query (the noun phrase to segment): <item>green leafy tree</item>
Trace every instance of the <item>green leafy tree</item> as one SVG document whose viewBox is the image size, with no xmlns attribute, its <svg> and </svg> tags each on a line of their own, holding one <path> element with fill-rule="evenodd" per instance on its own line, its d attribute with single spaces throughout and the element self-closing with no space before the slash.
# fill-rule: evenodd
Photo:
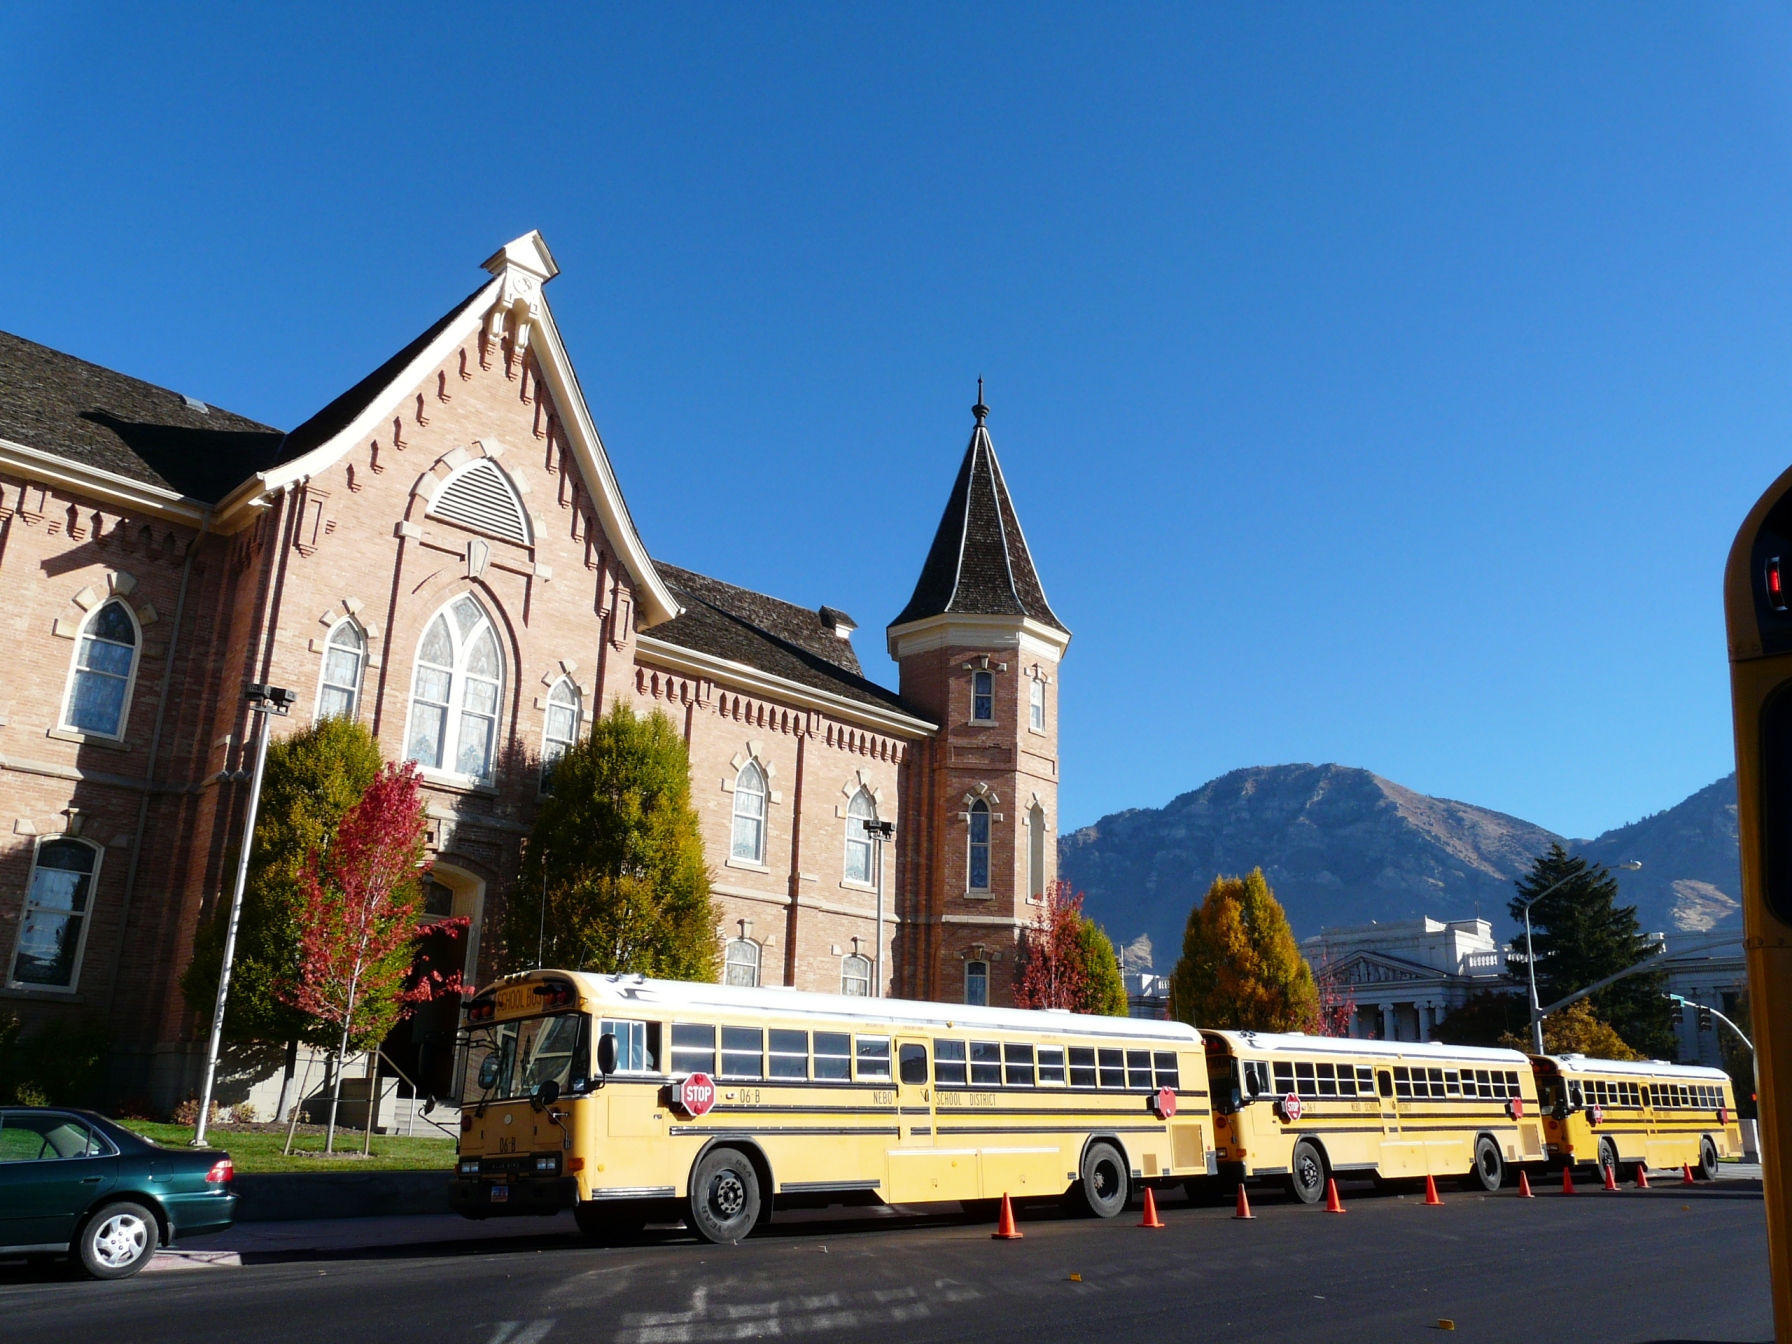
<svg viewBox="0 0 1792 1344">
<path fill-rule="evenodd" d="M 306 1042 L 323 1047 L 336 1044 L 336 1030 L 286 1001 L 276 990 L 297 976 L 301 953 L 297 916 L 303 902 L 303 878 L 309 854 L 322 848 L 381 771 L 381 755 L 371 732 L 357 723 L 328 717 L 270 745 L 233 964 L 223 1035 L 234 1041 Z M 213 918 L 200 925 L 192 959 L 180 980 L 189 1008 L 207 1023 L 213 1012 L 230 904 L 228 888 L 219 900 Z M 224 867 L 234 881 L 234 857 Z"/>
<path fill-rule="evenodd" d="M 1129 1004 L 1123 977 L 1112 941 L 1094 921 L 1085 916 L 1081 918 L 1077 934 L 1085 976 L 1085 1006 L 1083 1011 L 1091 1014 L 1124 1017 L 1129 1015 Z"/>
<path fill-rule="evenodd" d="M 1618 883 L 1605 867 L 1568 854 L 1558 843 L 1536 859 L 1530 872 L 1516 884 L 1519 894 L 1509 907 L 1513 918 L 1523 924 L 1523 901 L 1556 886 L 1530 906 L 1540 1003 L 1546 1005 L 1657 954 L 1654 944 L 1642 935 L 1634 906 L 1618 906 Z M 1674 1058 L 1675 1048 L 1664 972 L 1646 972 L 1627 977 L 1589 997 L 1592 1016 L 1609 1024 L 1628 1045 L 1645 1057 Z"/>
<path fill-rule="evenodd" d="M 510 968 L 540 964 L 605 973 L 636 972 L 672 979 L 713 981 L 717 978 L 719 905 L 712 899 L 698 816 L 691 805 L 688 748 L 663 712 L 639 717 L 620 699 L 585 739 L 572 745 L 554 764 L 551 795 L 541 803 L 526 849 L 521 873 L 507 903 L 505 945 Z"/>
<path fill-rule="evenodd" d="M 1179 1020 L 1204 1027 L 1273 1031 L 1316 1029 L 1321 1004 L 1312 969 L 1300 953 L 1284 911 L 1258 868 L 1245 877 L 1216 877 L 1202 903 L 1191 911 L 1186 927 L 1182 954 L 1172 974 L 1172 1013 Z"/>
</svg>

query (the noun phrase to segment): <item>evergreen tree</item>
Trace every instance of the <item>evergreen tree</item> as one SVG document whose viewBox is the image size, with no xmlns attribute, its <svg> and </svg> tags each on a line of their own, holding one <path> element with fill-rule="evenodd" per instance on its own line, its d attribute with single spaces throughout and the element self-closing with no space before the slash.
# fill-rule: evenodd
<svg viewBox="0 0 1792 1344">
<path fill-rule="evenodd" d="M 640 718 L 620 699 L 585 740 L 575 743 L 555 762 L 551 795 L 541 803 L 526 849 L 521 873 L 507 904 L 505 943 L 509 967 L 520 969 L 538 964 L 606 973 L 637 972 L 672 979 L 713 981 L 717 978 L 719 905 L 712 900 L 698 816 L 691 806 L 688 748 L 663 712 Z"/>
<path fill-rule="evenodd" d="M 301 937 L 296 917 L 303 901 L 302 883 L 308 855 L 323 847 L 381 771 L 381 753 L 370 732 L 357 723 L 328 717 L 269 746 L 248 878 L 239 922 L 224 1029 L 227 1040 L 285 1042 L 304 1040 L 323 1047 L 336 1044 L 333 1029 L 282 999 L 276 989 L 298 974 Z M 212 918 L 200 924 L 191 961 L 180 979 L 190 1010 L 208 1024 L 213 1012 L 230 904 L 228 887 L 216 904 Z M 223 868 L 234 882 L 235 857 L 229 857 Z"/>
<path fill-rule="evenodd" d="M 1517 1047 L 1529 1052 L 1532 1046 L 1525 1034 L 1529 1031 L 1529 1012 L 1524 996 L 1513 993 L 1488 990 L 1471 994 L 1464 1003 L 1451 1010 L 1437 1025 L 1432 1039 L 1452 1045 L 1493 1047 L 1510 1038 L 1519 1038 L 1523 1043 Z"/>
<path fill-rule="evenodd" d="M 1536 859 L 1529 874 L 1517 883 L 1519 895 L 1510 906 L 1511 917 L 1523 924 L 1523 901 L 1556 887 L 1530 906 L 1539 1000 L 1544 1006 L 1659 953 L 1641 931 L 1634 906 L 1617 906 L 1618 884 L 1606 868 L 1569 854 L 1558 844 Z M 1590 1009 L 1594 1016 L 1610 1024 L 1622 1039 L 1645 1057 L 1673 1059 L 1675 1050 L 1664 972 L 1646 972 L 1627 977 L 1591 996 Z"/>
<path fill-rule="evenodd" d="M 1301 955 L 1284 911 L 1258 868 L 1244 878 L 1216 877 L 1202 903 L 1191 911 L 1185 931 L 1183 950 L 1172 976 L 1172 1012 L 1179 1020 L 1203 1027 L 1278 1031 L 1315 1029 L 1319 1012 L 1319 995 L 1310 966 Z"/>
</svg>

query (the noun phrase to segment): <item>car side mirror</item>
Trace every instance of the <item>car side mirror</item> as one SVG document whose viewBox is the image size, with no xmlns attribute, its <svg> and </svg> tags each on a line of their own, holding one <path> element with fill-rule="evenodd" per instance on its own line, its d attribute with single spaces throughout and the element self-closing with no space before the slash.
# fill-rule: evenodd
<svg viewBox="0 0 1792 1344">
<path fill-rule="evenodd" d="M 599 1072 L 606 1077 L 616 1071 L 618 1062 L 618 1043 L 614 1034 L 606 1033 L 600 1037 L 597 1048 L 597 1063 Z"/>
</svg>

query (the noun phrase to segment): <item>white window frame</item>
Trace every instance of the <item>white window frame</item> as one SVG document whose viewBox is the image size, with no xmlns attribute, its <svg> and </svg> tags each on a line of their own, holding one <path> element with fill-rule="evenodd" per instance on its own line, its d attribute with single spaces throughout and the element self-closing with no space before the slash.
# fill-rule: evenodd
<svg viewBox="0 0 1792 1344">
<path fill-rule="evenodd" d="M 39 837 L 33 849 L 31 866 L 22 900 L 17 935 L 7 966 L 7 988 L 45 994 L 73 994 L 78 991 L 85 949 L 96 909 L 98 888 L 105 854 L 103 846 L 76 836 L 59 834 Z M 72 916 L 81 920 L 69 983 L 65 985 L 50 985 L 17 979 L 18 959 L 32 912 L 40 908 L 33 904 L 31 897 L 39 870 L 39 858 L 45 845 L 65 842 L 85 847 L 93 852 L 93 867 L 88 876 L 86 903 L 80 911 L 59 910 L 52 907 L 41 907 L 44 913 L 53 916 Z"/>
<path fill-rule="evenodd" d="M 504 641 L 488 607 L 473 593 L 463 591 L 444 602 L 422 625 L 413 656 L 411 691 L 405 721 L 404 758 L 416 762 L 428 775 L 475 785 L 490 783 L 501 744 L 506 676 Z M 451 610 L 464 599 L 476 605 L 497 649 L 498 672 L 492 726 L 484 772 L 473 776 L 452 768 L 459 754 L 461 719 L 465 706 L 465 690 L 470 675 L 465 668 L 468 646 L 479 636 L 476 629 L 471 640 L 463 636 Z M 444 621 L 453 655 L 448 699 L 444 706 L 446 718 L 440 745 L 440 765 L 428 765 L 411 755 L 414 717 L 418 704 L 418 676 L 424 664 L 421 654 L 424 641 L 437 619 Z M 428 665 L 440 671 L 440 665 L 432 663 Z M 479 711 L 467 711 L 483 717 Z"/>
<path fill-rule="evenodd" d="M 647 1050 L 647 1024 L 641 1020 L 600 1018 L 597 1037 L 607 1034 L 616 1035 L 619 1054 L 617 1073 L 654 1073 L 658 1070 L 649 1066 Z M 637 1066 L 633 1062 L 633 1045 L 639 1042 L 641 1063 Z M 625 1028 L 625 1032 L 616 1032 L 614 1028 Z M 626 1045 L 624 1039 L 625 1034 L 629 1039 Z"/>
<path fill-rule="evenodd" d="M 972 671 L 971 702 L 970 721 L 974 723 L 987 724 L 995 722 L 995 674 L 992 670 L 981 669 Z M 978 713 L 978 703 L 980 699 L 986 699 L 988 703 L 988 712 L 985 716 Z M 986 682 L 989 688 L 986 694 L 977 689 Z"/>
<path fill-rule="evenodd" d="M 737 773 L 732 794 L 730 857 L 736 861 L 758 865 L 764 865 L 767 849 L 770 794 L 768 771 L 756 760 L 750 758 Z M 757 823 L 757 842 L 755 852 L 750 854 L 741 852 L 739 843 L 740 823 L 744 820 L 751 820 Z M 743 795 L 757 797 L 761 803 L 758 816 L 743 815 L 741 802 Z M 756 787 L 744 788 L 742 782 L 750 778 L 756 782 Z"/>
<path fill-rule="evenodd" d="M 141 622 L 128 602 L 115 596 L 99 604 L 84 619 L 75 640 L 75 649 L 70 661 L 58 724 L 61 730 L 107 741 L 124 741 L 134 696 L 135 685 L 142 663 L 144 638 Z M 74 697 L 81 671 L 80 662 L 83 644 L 89 629 L 109 606 L 114 604 L 123 610 L 131 624 L 135 640 L 121 704 L 116 732 L 109 733 L 90 728 L 79 727 L 70 720 Z M 96 673 L 102 677 L 110 674 Z"/>
<path fill-rule="evenodd" d="M 987 1006 L 989 1001 L 989 961 L 973 959 L 965 961 L 963 1002 L 968 1006 Z M 973 980 L 980 980 L 982 991 L 981 998 L 973 999 L 971 989 Z M 973 974 L 975 968 L 977 973 Z"/>
<path fill-rule="evenodd" d="M 1034 731 L 1044 732 L 1046 728 L 1045 689 L 1045 681 L 1043 676 L 1036 674 L 1030 679 L 1029 696 L 1029 728 Z"/>
<path fill-rule="evenodd" d="M 541 761 L 540 791 L 548 792 L 553 763 L 578 741 L 583 725 L 582 693 L 572 678 L 562 676 L 551 688 L 545 704 Z M 556 710 L 570 708 L 573 715 L 571 735 L 565 738 L 555 737 L 551 731 Z M 564 689 L 570 694 L 570 705 L 556 702 L 555 698 Z"/>
<path fill-rule="evenodd" d="M 875 857 L 873 840 L 864 827 L 865 821 L 876 822 L 878 817 L 875 799 L 867 788 L 861 787 L 847 804 L 844 842 L 843 867 L 843 882 L 850 885 L 872 887 L 875 876 Z M 863 860 L 863 876 L 855 876 L 853 867 L 855 856 Z M 862 815 L 855 815 L 854 808 L 862 806 L 868 811 Z"/>
<path fill-rule="evenodd" d="M 722 984 L 740 987 L 759 987 L 762 981 L 763 946 L 752 939 L 743 936 L 728 941 L 725 948 Z M 729 978 L 735 965 L 751 965 L 752 978 L 749 985 L 741 985 L 736 981 Z M 736 952 L 743 954 L 737 958 Z"/>
<path fill-rule="evenodd" d="M 358 720 L 369 653 L 367 632 L 356 619 L 351 616 L 342 619 L 331 627 L 324 644 L 313 718 L 314 723 L 325 717 L 322 706 L 326 691 L 331 689 L 344 690 L 342 683 L 330 681 L 330 658 L 338 636 L 345 628 L 353 631 L 360 642 L 354 652 L 356 659 L 355 683 L 350 689 L 350 701 L 348 713 L 339 716 L 350 722 Z"/>
<path fill-rule="evenodd" d="M 851 997 L 870 997 L 873 968 L 871 960 L 862 954 L 850 953 L 841 958 L 841 995 Z M 851 987 L 856 983 L 863 986 L 857 989 Z"/>
<path fill-rule="evenodd" d="M 979 798 L 972 802 L 967 813 L 967 850 L 966 891 L 980 893 L 993 891 L 993 812 L 985 799 Z M 984 852 L 984 886 L 975 885 L 976 851 L 980 846 Z M 981 842 L 976 840 L 977 819 L 980 815 L 984 819 L 985 839 Z"/>
</svg>

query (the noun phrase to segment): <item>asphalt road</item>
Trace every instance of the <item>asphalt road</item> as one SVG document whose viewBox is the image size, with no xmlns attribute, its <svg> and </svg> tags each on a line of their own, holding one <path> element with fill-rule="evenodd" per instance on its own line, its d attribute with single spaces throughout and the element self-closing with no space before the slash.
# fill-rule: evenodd
<svg viewBox="0 0 1792 1344">
<path fill-rule="evenodd" d="M 115 1285 L 78 1281 L 59 1271 L 0 1265 L 0 1338 L 40 1344 L 230 1340 L 231 1344 L 420 1341 L 436 1344 L 561 1344 L 572 1340 L 629 1344 L 792 1337 L 886 1340 L 1170 1340 L 1385 1341 L 1437 1339 L 1440 1318 L 1454 1321 L 1456 1339 L 1539 1344 L 1640 1344 L 1644 1341 L 1771 1341 L 1763 1206 L 1756 1182 L 1643 1192 L 1478 1196 L 1445 1189 L 1445 1206 L 1347 1187 L 1345 1216 L 1259 1197 L 1254 1222 L 1233 1221 L 1230 1207 L 1193 1207 L 1174 1194 L 1161 1203 L 1165 1231 L 1140 1230 L 1136 1212 L 1107 1223 L 1072 1219 L 1051 1211 L 1023 1211 L 1021 1241 L 992 1241 L 989 1225 L 946 1216 L 795 1215 L 738 1247 L 712 1248 L 665 1229 L 624 1248 L 595 1248 L 563 1236 L 323 1254 L 304 1260 L 144 1275 Z"/>
</svg>

